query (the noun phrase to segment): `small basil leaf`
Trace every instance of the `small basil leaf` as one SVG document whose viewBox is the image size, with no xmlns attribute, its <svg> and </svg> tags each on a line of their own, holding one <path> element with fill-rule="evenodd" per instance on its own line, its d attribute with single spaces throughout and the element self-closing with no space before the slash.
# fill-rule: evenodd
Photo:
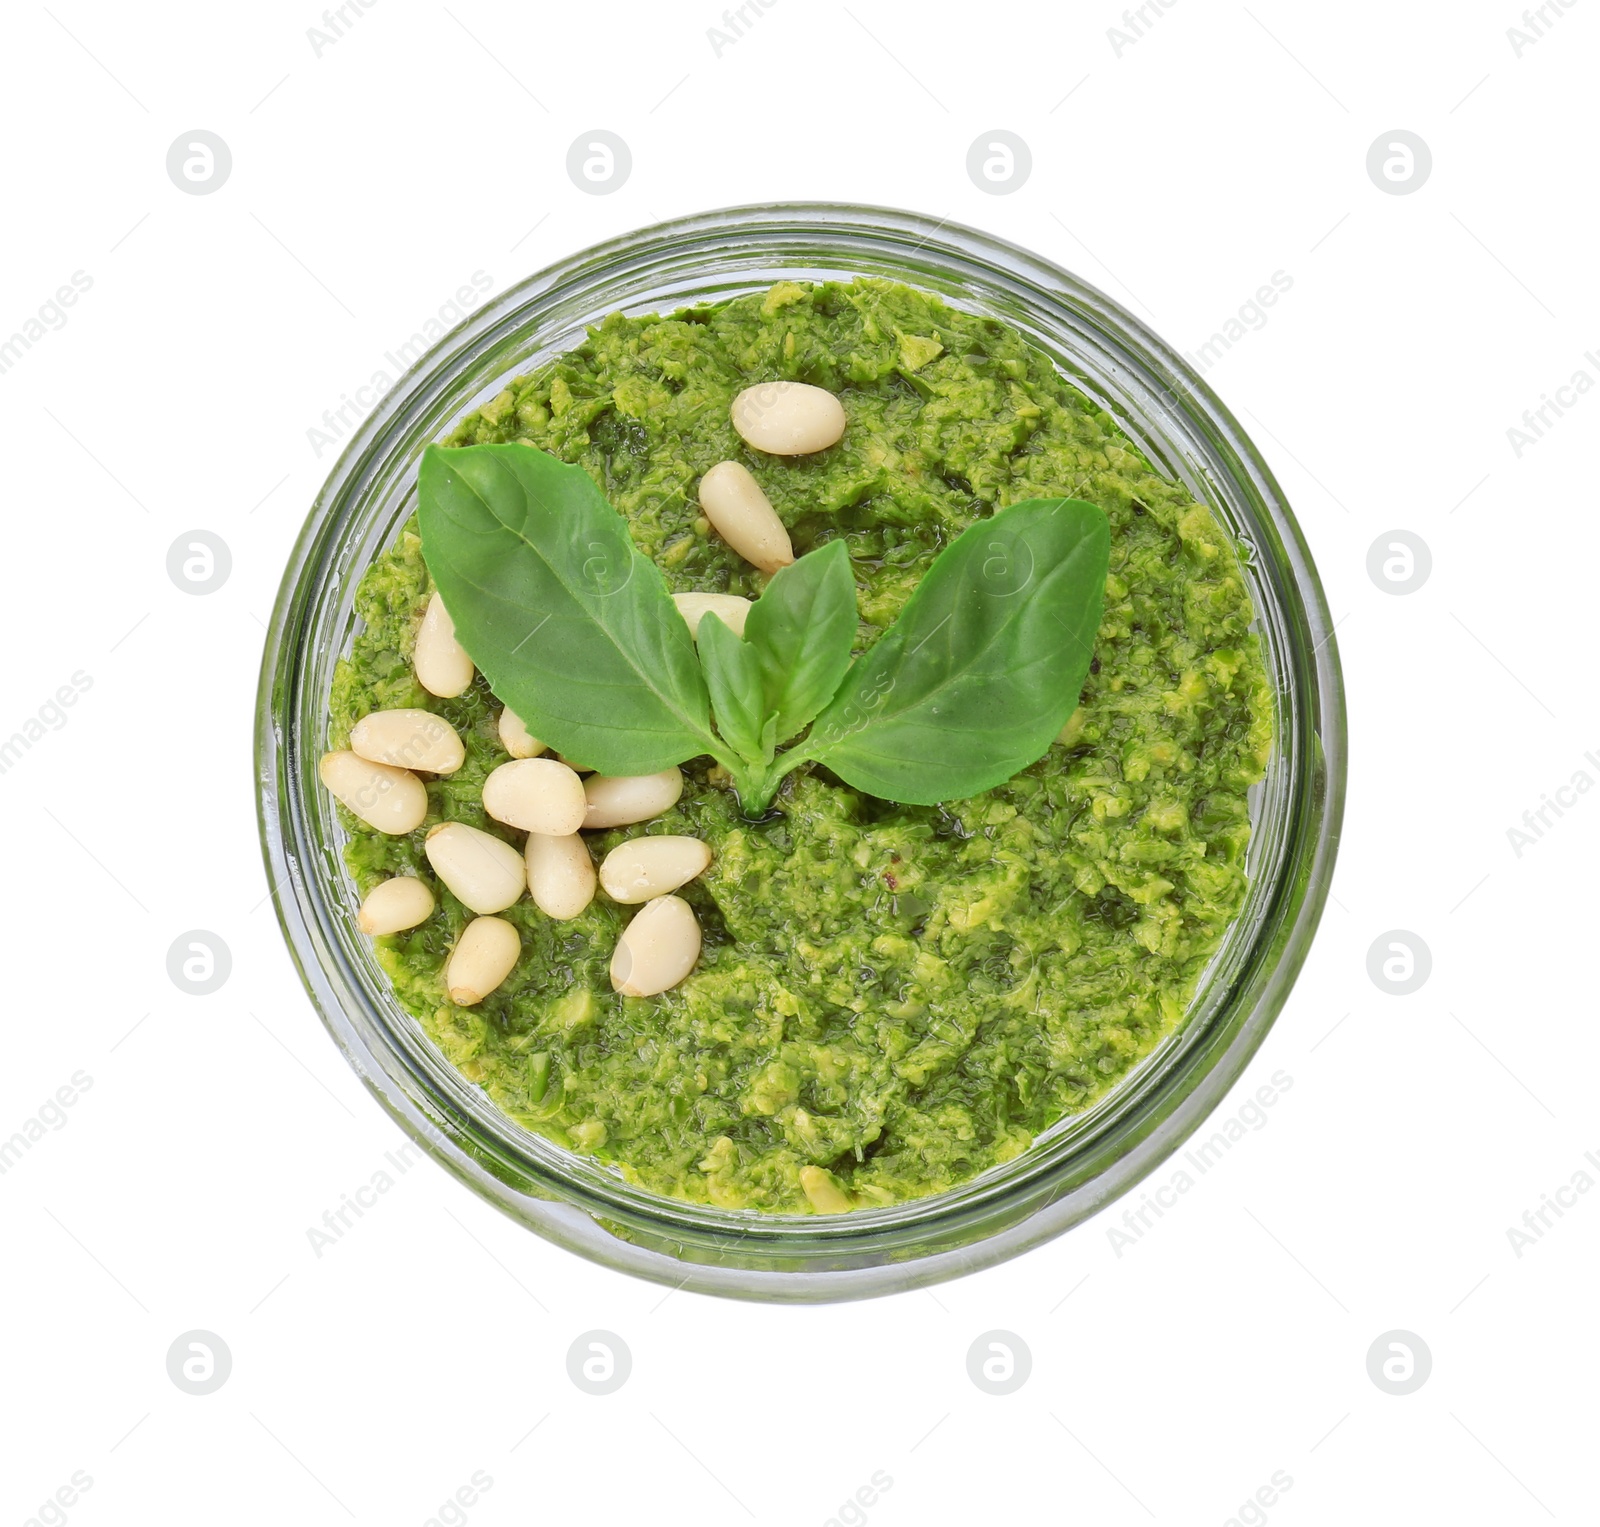
<svg viewBox="0 0 1600 1527">
<path fill-rule="evenodd" d="M 426 450 L 420 467 L 419 514 L 424 558 L 462 644 L 495 692 L 534 732 L 561 752 L 608 774 L 650 774 L 714 749 L 707 692 L 692 638 L 667 592 L 659 570 L 633 547 L 625 520 L 611 507 L 586 472 L 527 445 L 509 444 Z"/>
<path fill-rule="evenodd" d="M 767 713 L 776 715 L 776 734 L 779 742 L 793 736 L 812 720 L 833 695 L 849 667 L 858 621 L 855 588 L 845 542 L 837 539 L 778 572 L 750 610 L 744 636 L 758 657 Z"/>
<path fill-rule="evenodd" d="M 745 760 L 766 762 L 772 758 L 771 742 L 766 741 L 768 713 L 763 710 L 763 689 L 756 651 L 712 612 L 703 616 L 698 631 L 698 649 L 718 729 L 723 739 Z"/>
<path fill-rule="evenodd" d="M 969 527 L 939 555 L 889 631 L 855 664 L 803 743 L 783 758 L 819 760 L 853 786 L 879 797 L 912 805 L 968 798 L 1005 781 L 1042 756 L 1078 703 L 1102 611 L 1109 556 L 1109 528 L 1103 511 L 1081 500 L 1055 499 L 1023 501 Z"/>
</svg>

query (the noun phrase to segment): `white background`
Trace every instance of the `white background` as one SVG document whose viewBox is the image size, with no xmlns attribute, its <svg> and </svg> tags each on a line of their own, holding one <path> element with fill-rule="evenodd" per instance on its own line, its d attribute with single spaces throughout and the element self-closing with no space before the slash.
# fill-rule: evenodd
<svg viewBox="0 0 1600 1527">
<path fill-rule="evenodd" d="M 0 1180 L 0 1523 L 25 1523 L 79 1469 L 93 1486 L 44 1520 L 84 1524 L 425 1522 L 479 1469 L 491 1478 L 468 1522 L 826 1523 L 877 1470 L 894 1481 L 861 1516 L 884 1527 L 994 1520 L 1310 1524 L 1591 1520 L 1600 1192 L 1584 1196 L 1518 1257 L 1506 1232 L 1597 1154 L 1593 885 L 1600 797 L 1586 795 L 1518 858 L 1506 832 L 1600 750 L 1594 691 L 1594 395 L 1517 457 L 1505 433 L 1600 348 L 1593 268 L 1595 9 L 1577 4 L 1516 52 L 1516 2 L 1319 7 L 1178 0 L 1133 42 L 1113 45 L 1114 5 L 975 7 L 896 0 L 780 0 L 717 54 L 715 2 L 532 7 L 380 0 L 318 56 L 311 3 L 202 8 L 64 1 L 7 17 L 0 339 L 81 269 L 94 285 L 0 380 L 7 581 L 1 737 L 22 726 L 78 671 L 93 687 L 2 776 L 9 947 L 0 1137 L 22 1127 L 80 1069 L 93 1084 Z M 255 840 L 249 725 L 264 621 L 302 515 L 333 460 L 306 433 L 478 269 L 500 289 L 570 250 L 679 212 L 783 197 L 888 202 L 979 225 L 1058 259 L 1192 351 L 1279 269 L 1293 288 L 1207 376 L 1258 441 L 1297 507 L 1338 619 L 1355 761 L 1334 898 L 1298 988 L 1222 1118 L 1279 1069 L 1293 1086 L 1193 1192 L 1120 1257 L 1107 1236 L 1122 1207 L 1009 1265 L 925 1292 L 849 1306 L 773 1310 L 664 1291 L 590 1266 L 518 1229 L 424 1161 L 320 1259 L 306 1232 L 403 1142 L 322 1032 L 279 940 Z M 211 997 L 180 994 L 165 974 L 168 944 L 191 928 L 214 930 L 233 951 L 232 978 Z M 635 168 L 615 195 L 582 195 L 564 171 L 568 144 L 594 127 L 623 135 Z M 628 1342 L 634 1373 L 613 1396 L 581 1394 L 564 1368 L 573 1337 L 599 1326 Z M 198 127 L 230 145 L 233 174 L 215 195 L 181 195 L 164 171 L 169 144 Z M 1435 166 L 1415 195 L 1383 195 L 1366 174 L 1368 145 L 1395 127 L 1422 135 Z M 1000 127 L 1031 145 L 1032 178 L 1012 195 L 984 195 L 965 173 L 969 144 Z M 165 1372 L 173 1338 L 200 1327 L 226 1340 L 233 1374 L 209 1397 L 182 1393 Z M 1368 946 L 1398 928 L 1432 948 L 1432 978 L 1413 996 L 1386 995 L 1367 975 Z M 1032 1350 L 1029 1383 L 998 1399 L 968 1380 L 968 1345 L 1001 1327 Z M 168 579 L 167 547 L 198 527 L 232 550 L 226 586 L 197 598 Z M 1432 1350 L 1428 1383 L 1398 1398 L 1367 1377 L 1368 1346 L 1399 1327 Z M 1398 598 L 1368 577 L 1368 546 L 1399 527 L 1432 549 L 1429 582 Z M 1279 1469 L 1294 1482 L 1270 1507 L 1238 1510 Z"/>
</svg>

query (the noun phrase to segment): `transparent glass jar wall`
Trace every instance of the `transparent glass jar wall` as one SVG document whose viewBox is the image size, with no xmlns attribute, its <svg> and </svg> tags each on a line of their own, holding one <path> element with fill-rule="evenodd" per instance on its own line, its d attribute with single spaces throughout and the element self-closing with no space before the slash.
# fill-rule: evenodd
<svg viewBox="0 0 1600 1527">
<path fill-rule="evenodd" d="M 286 940 L 319 1015 L 365 1083 L 403 1128 L 480 1195 L 546 1238 L 617 1269 L 709 1293 L 790 1302 L 862 1297 L 941 1280 L 1010 1257 L 1067 1229 L 1130 1188 L 1184 1142 L 1237 1078 L 1284 1003 L 1321 914 L 1343 807 L 1346 743 L 1340 674 L 1328 611 L 1302 535 L 1269 471 L 1234 419 L 1176 353 L 1125 310 L 1060 268 L 992 236 L 904 211 L 826 204 L 793 204 L 715 211 L 643 230 L 565 260 L 496 298 L 440 342 L 380 403 L 352 440 L 314 505 L 286 571 L 266 645 L 258 704 L 257 777 L 263 847 Z M 608 312 L 647 313 L 761 289 L 780 279 L 820 280 L 861 275 L 899 279 L 1016 326 L 1085 391 L 1116 413 L 1151 461 L 1216 509 L 1244 560 L 1276 696 L 1277 747 L 1256 800 L 1249 899 L 1202 983 L 1184 1025 L 1093 1111 L 1062 1122 L 1018 1159 L 937 1197 L 835 1217 L 778 1217 L 709 1209 L 653 1195 L 513 1124 L 447 1063 L 396 1001 L 353 917 L 356 897 L 340 858 L 341 828 L 314 771 L 324 745 L 331 671 L 354 631 L 353 594 L 362 574 L 413 510 L 420 452 L 509 378 L 576 344 Z"/>
</svg>

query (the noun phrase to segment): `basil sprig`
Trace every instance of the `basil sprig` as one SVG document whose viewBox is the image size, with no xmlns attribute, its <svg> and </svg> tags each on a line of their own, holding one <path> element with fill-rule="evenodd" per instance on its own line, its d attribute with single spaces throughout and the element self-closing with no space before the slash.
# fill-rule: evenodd
<svg viewBox="0 0 1600 1527">
<path fill-rule="evenodd" d="M 646 774 L 707 754 L 731 773 L 747 814 L 764 812 L 783 776 L 805 762 L 819 762 L 856 788 L 885 799 L 920 805 L 964 798 L 1003 783 L 1044 753 L 1078 703 L 1101 614 L 1109 555 L 1108 522 L 1095 505 L 1063 498 L 1019 502 L 969 527 L 941 552 L 892 627 L 859 660 L 850 660 L 857 626 L 855 591 L 845 544 L 837 540 L 776 573 L 750 612 L 742 639 L 711 613 L 699 625 L 698 652 L 657 568 L 633 547 L 625 524 L 584 471 L 522 444 L 427 450 L 421 465 L 420 516 L 424 557 L 463 646 L 498 695 L 534 732 L 561 752 L 608 774 Z M 777 751 L 809 726 L 803 741 Z"/>
<path fill-rule="evenodd" d="M 521 444 L 426 449 L 420 467 L 419 512 L 424 558 L 462 645 L 498 696 L 541 738 L 564 754 L 608 774 L 654 773 L 703 753 L 722 753 L 712 729 L 706 684 L 688 627 L 670 599 L 659 569 L 632 545 L 627 526 L 584 471 Z"/>
<path fill-rule="evenodd" d="M 1037 499 L 1017 503 L 971 525 L 940 553 L 890 628 L 851 668 L 802 743 L 784 757 L 787 766 L 813 759 L 868 794 L 915 805 L 963 799 L 999 785 L 1042 756 L 1079 702 L 1101 616 L 1109 556 L 1109 526 L 1101 509 L 1073 499 Z"/>
</svg>

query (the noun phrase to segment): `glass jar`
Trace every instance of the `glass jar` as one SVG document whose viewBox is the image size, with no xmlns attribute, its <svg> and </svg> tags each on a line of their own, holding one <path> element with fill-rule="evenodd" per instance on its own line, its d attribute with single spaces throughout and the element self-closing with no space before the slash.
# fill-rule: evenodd
<svg viewBox="0 0 1600 1527">
<path fill-rule="evenodd" d="M 1059 267 L 997 237 L 912 213 L 843 204 L 785 204 L 712 211 L 632 233 L 562 261 L 505 292 L 452 331 L 386 394 L 352 439 L 311 510 L 285 574 L 268 633 L 258 702 L 257 775 L 263 847 L 282 928 L 316 1009 L 362 1080 L 405 1130 L 482 1197 L 550 1240 L 618 1270 L 708 1293 L 788 1302 L 857 1298 L 933 1283 L 1011 1257 L 1058 1234 L 1116 1199 L 1177 1150 L 1235 1082 L 1283 1005 L 1317 926 L 1333 866 L 1345 789 L 1346 739 L 1341 679 L 1328 609 L 1303 537 L 1270 471 L 1230 413 L 1173 349 L 1117 304 Z M 637 1189 L 599 1161 L 573 1154 L 515 1124 L 446 1061 L 397 1001 L 353 915 L 359 900 L 341 859 L 343 832 L 315 769 L 326 742 L 332 669 L 352 638 L 356 584 L 415 508 L 419 454 L 507 380 L 572 347 L 609 312 L 654 313 L 760 290 L 781 279 L 820 281 L 862 274 L 900 280 L 1012 325 L 1112 413 L 1153 463 L 1214 508 L 1236 543 L 1254 601 L 1259 635 L 1275 693 L 1275 747 L 1264 781 L 1254 791 L 1248 899 L 1202 979 L 1185 1021 L 1094 1109 L 1059 1122 L 1021 1156 L 937 1196 L 836 1216 L 775 1216 L 687 1204 Z"/>
</svg>

